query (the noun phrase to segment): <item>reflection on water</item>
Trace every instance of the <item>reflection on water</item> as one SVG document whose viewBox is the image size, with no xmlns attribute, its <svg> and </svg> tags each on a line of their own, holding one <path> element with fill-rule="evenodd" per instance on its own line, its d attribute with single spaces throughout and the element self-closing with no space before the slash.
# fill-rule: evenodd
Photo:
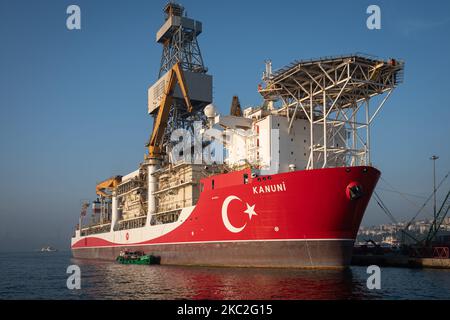
<svg viewBox="0 0 450 320">
<path fill-rule="evenodd" d="M 365 279 L 358 279 L 354 277 L 352 270 L 295 270 L 273 269 L 237 268 L 216 268 L 196 267 L 123 265 L 96 261 L 71 259 L 73 263 L 81 266 L 83 277 L 83 292 L 84 298 L 100 298 L 147 299 L 351 299 L 362 299 L 377 296 L 373 293 L 369 293 L 365 286 Z"/>
<path fill-rule="evenodd" d="M 353 267 L 347 270 L 312 270 L 237 268 L 218 268 L 167 266 L 123 265 L 113 262 L 73 259 L 70 252 L 44 253 L 0 253 L 0 299 L 425 299 L 450 299 L 450 270 L 387 268 L 381 270 L 381 290 L 369 290 L 366 286 L 367 274 L 365 267 Z M 70 264 L 78 264 L 81 269 L 81 290 L 68 290 L 65 284 L 69 275 L 65 272 Z"/>
</svg>

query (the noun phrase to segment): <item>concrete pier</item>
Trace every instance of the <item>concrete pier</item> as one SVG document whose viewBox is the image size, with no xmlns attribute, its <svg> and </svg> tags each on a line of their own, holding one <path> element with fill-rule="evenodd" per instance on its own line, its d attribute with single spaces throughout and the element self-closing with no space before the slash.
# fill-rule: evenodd
<svg viewBox="0 0 450 320">
<path fill-rule="evenodd" d="M 450 259 L 424 258 L 415 258 L 402 255 L 353 255 L 352 258 L 351 265 L 365 266 L 372 265 L 377 265 L 381 267 L 396 267 L 419 268 L 433 268 L 450 269 Z"/>
</svg>

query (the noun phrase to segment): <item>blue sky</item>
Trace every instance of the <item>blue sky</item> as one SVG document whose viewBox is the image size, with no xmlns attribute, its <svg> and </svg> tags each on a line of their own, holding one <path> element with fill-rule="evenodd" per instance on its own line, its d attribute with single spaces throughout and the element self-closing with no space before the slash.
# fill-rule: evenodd
<svg viewBox="0 0 450 320">
<path fill-rule="evenodd" d="M 33 249 L 48 243 L 67 249 L 72 228 L 77 222 L 81 200 L 93 198 L 97 181 L 115 174 L 124 174 L 134 170 L 145 154 L 144 145 L 151 132 L 152 123 L 146 112 L 146 90 L 157 78 L 162 47 L 155 42 L 155 33 L 163 22 L 162 9 L 166 1 L 102 1 L 62 0 L 20 1 L 0 0 L 0 222 L 0 249 Z M 394 57 L 406 60 L 405 81 L 388 102 L 372 130 L 372 161 L 383 173 L 383 178 L 399 190 L 417 195 L 408 198 L 419 207 L 432 188 L 430 155 L 438 153 L 438 177 L 450 170 L 450 108 L 447 96 L 450 92 L 450 45 L 448 38 L 450 31 L 450 2 L 444 1 L 201 1 L 185 0 L 181 2 L 187 9 L 188 15 L 203 22 L 203 33 L 199 38 L 205 64 L 214 78 L 214 102 L 222 112 L 227 112 L 233 95 L 238 94 L 242 105 L 255 105 L 262 102 L 256 90 L 267 58 L 272 59 L 274 68 L 279 68 L 297 59 L 355 52 L 363 52 L 386 58 Z M 396 194 L 381 189 L 391 187 L 380 181 L 380 193 L 388 206 L 398 219 L 410 217 L 417 211 L 417 207 Z M 82 13 L 82 31 L 66 30 L 66 7 L 71 4 L 80 5 Z M 382 29 L 373 31 L 366 29 L 366 9 L 371 3 L 381 6 Z M 387 222 L 387 217 L 375 206 L 371 204 L 364 220 L 365 225 Z"/>
</svg>

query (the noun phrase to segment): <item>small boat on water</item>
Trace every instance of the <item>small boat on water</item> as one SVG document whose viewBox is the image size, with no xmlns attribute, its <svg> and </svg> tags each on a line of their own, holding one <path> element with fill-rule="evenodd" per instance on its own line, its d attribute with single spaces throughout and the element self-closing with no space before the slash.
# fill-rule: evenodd
<svg viewBox="0 0 450 320">
<path fill-rule="evenodd" d="M 151 255 L 147 255 L 142 251 L 135 251 L 123 250 L 116 259 L 119 263 L 126 264 L 145 264 L 143 265 L 159 264 L 160 262 L 160 257 Z"/>
<path fill-rule="evenodd" d="M 40 251 L 41 252 L 55 252 L 58 250 L 50 246 L 45 246 L 41 248 Z"/>
</svg>

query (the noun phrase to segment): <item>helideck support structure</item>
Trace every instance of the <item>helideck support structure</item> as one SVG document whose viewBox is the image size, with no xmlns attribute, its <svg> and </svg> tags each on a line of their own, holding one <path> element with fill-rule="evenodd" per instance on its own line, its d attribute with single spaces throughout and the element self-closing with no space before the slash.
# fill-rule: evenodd
<svg viewBox="0 0 450 320">
<path fill-rule="evenodd" d="M 331 159 L 334 165 L 347 166 L 370 165 L 370 128 L 373 121 L 398 84 L 402 82 L 403 78 L 404 63 L 396 59 L 383 60 L 365 55 L 357 54 L 337 57 L 329 57 L 313 60 L 297 61 L 282 69 L 264 76 L 266 86 L 260 86 L 259 91 L 266 101 L 280 101 L 282 105 L 276 113 L 286 116 L 290 129 L 295 118 L 308 119 L 310 132 L 309 153 L 307 169 L 312 169 L 320 167 L 328 167 Z M 383 95 L 376 105 L 371 104 L 372 97 Z"/>
</svg>

